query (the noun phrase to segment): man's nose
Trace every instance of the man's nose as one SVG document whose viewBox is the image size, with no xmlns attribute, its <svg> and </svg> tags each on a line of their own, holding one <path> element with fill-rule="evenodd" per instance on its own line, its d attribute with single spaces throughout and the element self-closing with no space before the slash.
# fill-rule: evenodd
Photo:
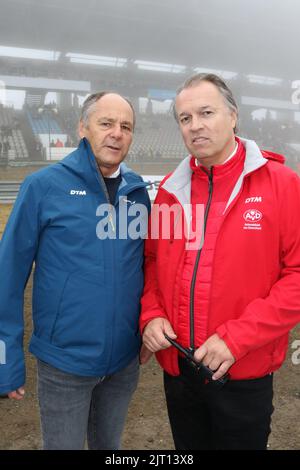
<svg viewBox="0 0 300 470">
<path fill-rule="evenodd" d="M 203 128 L 203 121 L 201 117 L 199 116 L 194 116 L 191 121 L 191 125 L 190 130 L 192 131 L 196 131 L 202 128 Z"/>
<path fill-rule="evenodd" d="M 117 125 L 113 126 L 111 134 L 114 138 L 118 139 L 121 138 L 123 134 L 121 126 L 116 124 Z"/>
</svg>

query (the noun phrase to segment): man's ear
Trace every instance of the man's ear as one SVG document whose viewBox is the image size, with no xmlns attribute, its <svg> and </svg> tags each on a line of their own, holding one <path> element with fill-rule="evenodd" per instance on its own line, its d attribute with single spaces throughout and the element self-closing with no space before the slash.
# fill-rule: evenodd
<svg viewBox="0 0 300 470">
<path fill-rule="evenodd" d="M 234 130 L 237 126 L 237 120 L 238 122 L 237 114 L 234 112 L 232 112 L 232 126 Z"/>
<path fill-rule="evenodd" d="M 84 125 L 83 121 L 80 121 L 78 127 L 78 134 L 81 139 L 86 136 L 86 127 Z"/>
</svg>

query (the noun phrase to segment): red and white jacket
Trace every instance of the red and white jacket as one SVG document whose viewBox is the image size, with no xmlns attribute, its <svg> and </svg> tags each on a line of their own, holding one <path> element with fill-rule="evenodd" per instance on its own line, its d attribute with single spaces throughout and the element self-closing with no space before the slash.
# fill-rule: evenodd
<svg viewBox="0 0 300 470">
<path fill-rule="evenodd" d="M 140 325 L 142 332 L 148 322 L 157 317 L 163 317 L 168 319 L 177 335 L 177 341 L 187 347 L 192 345 L 197 348 L 208 338 L 216 332 L 225 342 L 237 360 L 229 371 L 232 379 L 248 379 L 261 377 L 279 368 L 285 358 L 288 342 L 288 333 L 300 320 L 300 181 L 296 173 L 282 165 L 284 158 L 278 155 L 260 150 L 254 141 L 237 139 L 239 145 L 236 155 L 225 164 L 213 166 L 209 176 L 203 167 L 196 167 L 194 158 L 190 156 L 183 160 L 174 172 L 166 177 L 161 184 L 156 199 L 150 222 L 149 234 L 145 249 L 145 286 L 143 295 Z M 160 364 L 170 375 L 179 375 L 177 350 L 172 346 L 155 354 Z M 161 224 L 164 216 L 159 215 L 159 209 L 175 207 L 169 236 L 162 236 Z M 198 236 L 197 249 L 190 249 L 191 232 L 196 229 Z M 194 310 L 194 325 L 190 323 L 191 302 Z M 201 237 L 198 230 L 197 216 L 201 221 Z M 204 209 L 196 215 L 196 204 Z M 153 229 L 154 224 L 160 236 Z"/>
</svg>

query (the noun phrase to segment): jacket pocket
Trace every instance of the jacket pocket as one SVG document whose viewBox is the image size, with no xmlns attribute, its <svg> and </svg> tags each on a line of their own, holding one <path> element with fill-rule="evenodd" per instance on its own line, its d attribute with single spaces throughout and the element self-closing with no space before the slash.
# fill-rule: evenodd
<svg viewBox="0 0 300 470">
<path fill-rule="evenodd" d="M 102 348 L 104 344 L 106 318 L 108 305 L 107 306 L 103 277 L 103 270 L 98 267 L 88 271 L 71 273 L 66 281 L 51 333 L 50 342 L 54 345 L 61 348 L 84 348 L 93 347 Z"/>
<path fill-rule="evenodd" d="M 34 275 L 32 307 L 33 315 L 34 335 L 44 340 L 49 341 L 52 329 L 57 313 L 64 288 L 69 276 L 69 272 L 52 267 L 37 266 L 35 270 Z"/>
</svg>

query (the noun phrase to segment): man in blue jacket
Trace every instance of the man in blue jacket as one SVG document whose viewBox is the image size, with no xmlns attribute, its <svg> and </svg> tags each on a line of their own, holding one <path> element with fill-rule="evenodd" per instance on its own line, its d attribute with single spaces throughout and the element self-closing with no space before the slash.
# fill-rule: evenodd
<svg viewBox="0 0 300 470">
<path fill-rule="evenodd" d="M 29 349 L 38 359 L 38 387 L 44 449 L 82 449 L 87 435 L 89 449 L 118 449 L 129 403 L 138 381 L 140 340 L 138 322 L 143 281 L 143 244 L 150 205 L 145 182 L 122 163 L 128 152 L 132 140 L 135 121 L 135 115 L 131 103 L 118 94 L 103 92 L 89 96 L 83 106 L 79 129 L 81 140 L 78 149 L 58 163 L 36 172 L 25 179 L 0 243 L 0 335 L 1 349 L 0 372 L 0 394 L 7 393 L 10 398 L 21 399 L 24 395 L 25 373 L 23 347 L 23 302 L 24 290 L 34 262 L 33 311 L 33 333 Z"/>
</svg>

